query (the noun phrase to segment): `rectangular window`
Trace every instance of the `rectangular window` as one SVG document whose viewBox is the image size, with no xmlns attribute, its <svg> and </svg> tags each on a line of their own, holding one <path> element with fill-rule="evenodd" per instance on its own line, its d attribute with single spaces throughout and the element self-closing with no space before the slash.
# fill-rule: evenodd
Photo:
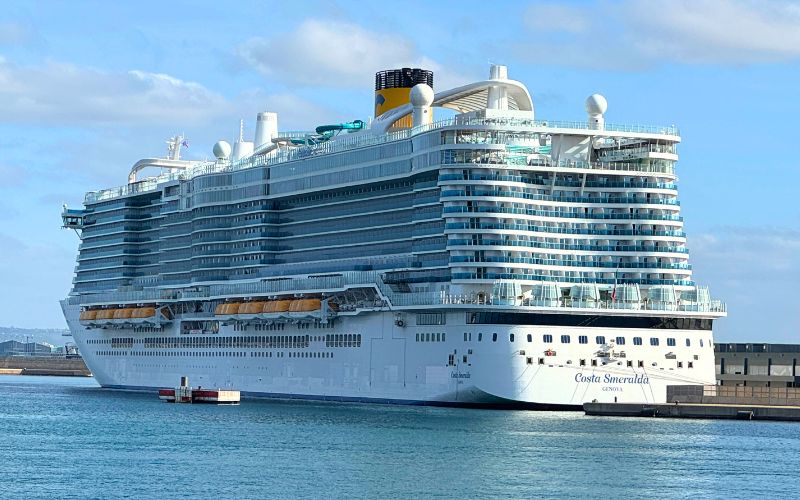
<svg viewBox="0 0 800 500">
<path fill-rule="evenodd" d="M 570 343 L 570 336 L 568 335 L 561 335 L 561 342 L 562 344 L 566 344 Z"/>
<path fill-rule="evenodd" d="M 633 366 L 633 362 L 631 360 L 627 360 L 626 362 L 626 366 L 628 367 L 632 367 Z"/>
<path fill-rule="evenodd" d="M 633 344 L 636 345 L 642 345 L 642 338 L 640 337 L 634 337 L 633 340 Z"/>
<path fill-rule="evenodd" d="M 527 334 L 527 342 L 532 342 L 532 336 L 531 334 Z"/>
<path fill-rule="evenodd" d="M 605 344 L 605 336 L 596 336 L 596 344 L 601 345 Z"/>
<path fill-rule="evenodd" d="M 690 360 L 687 364 L 688 368 L 693 368 L 693 362 L 691 361 Z"/>
<path fill-rule="evenodd" d="M 588 342 L 588 336 L 582 335 L 580 335 L 579 338 L 579 343 L 582 344 L 587 344 Z"/>
<path fill-rule="evenodd" d="M 653 346 L 658 346 L 659 344 L 659 339 L 657 338 L 650 338 L 650 345 Z"/>
<path fill-rule="evenodd" d="M 676 346 L 676 342 L 675 338 L 667 338 L 667 345 L 670 346 Z"/>
<path fill-rule="evenodd" d="M 442 313 L 417 313 L 417 325 L 445 325 L 445 315 Z"/>
<path fill-rule="evenodd" d="M 548 334 L 544 334 L 543 337 L 543 342 L 546 343 L 551 343 L 553 342 L 553 338 L 552 335 Z"/>
<path fill-rule="evenodd" d="M 579 366 L 585 366 L 586 364 L 586 360 L 584 359 L 580 359 L 579 362 Z"/>
<path fill-rule="evenodd" d="M 677 367 L 679 368 L 683 368 L 683 362 L 679 361 L 678 363 L 677 361 Z"/>
<path fill-rule="evenodd" d="M 492 336 L 492 341 L 495 342 L 497 341 L 497 333 L 493 333 Z"/>
<path fill-rule="evenodd" d="M 592 359 L 591 362 L 591 366 L 596 367 L 597 365 L 597 361 L 596 359 Z"/>
<path fill-rule="evenodd" d="M 544 360 L 545 362 L 544 358 L 540 358 L 542 357 L 538 358 L 538 364 L 540 365 L 544 365 Z"/>
<path fill-rule="evenodd" d="M 638 363 L 638 367 L 643 368 L 644 366 L 644 362 L 641 360 L 639 360 Z"/>
<path fill-rule="evenodd" d="M 515 334 L 511 333 L 509 336 L 509 340 L 512 344 L 515 340 Z"/>
<path fill-rule="evenodd" d="M 689 347 L 691 346 L 691 340 L 688 338 L 686 338 L 686 346 Z"/>
<path fill-rule="evenodd" d="M 625 345 L 625 338 L 623 337 L 616 337 L 616 344 L 619 345 Z"/>
</svg>

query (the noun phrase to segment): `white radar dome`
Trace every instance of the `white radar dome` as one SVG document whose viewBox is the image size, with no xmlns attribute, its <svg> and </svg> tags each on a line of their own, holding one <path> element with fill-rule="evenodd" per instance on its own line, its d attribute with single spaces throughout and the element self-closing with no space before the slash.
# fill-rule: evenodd
<svg viewBox="0 0 800 500">
<path fill-rule="evenodd" d="M 413 107 L 424 107 L 431 106 L 434 100 L 434 92 L 432 88 L 426 84 L 422 83 L 414 86 L 410 92 L 410 100 Z"/>
<path fill-rule="evenodd" d="M 597 94 L 593 94 L 586 99 L 585 106 L 586 112 L 590 114 L 604 114 L 608 108 L 608 104 L 606 98 L 600 94 L 595 93 Z"/>
<path fill-rule="evenodd" d="M 222 140 L 215 143 L 213 147 L 212 151 L 214 155 L 217 159 L 227 159 L 230 155 L 232 150 L 231 145 L 226 141 Z"/>
</svg>

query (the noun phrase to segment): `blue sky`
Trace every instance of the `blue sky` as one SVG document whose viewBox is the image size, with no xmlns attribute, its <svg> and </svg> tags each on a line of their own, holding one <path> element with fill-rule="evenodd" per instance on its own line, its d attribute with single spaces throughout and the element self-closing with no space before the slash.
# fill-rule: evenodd
<svg viewBox="0 0 800 500">
<path fill-rule="evenodd" d="M 26 327 L 64 326 L 57 302 L 70 289 L 78 238 L 60 227 L 60 205 L 80 206 L 85 191 L 124 184 L 129 167 L 139 158 L 165 154 L 164 139 L 181 131 L 190 139 L 189 158 L 205 158 L 215 140 L 235 138 L 240 117 L 251 135 L 256 111 L 278 111 L 281 129 L 309 129 L 320 123 L 370 117 L 374 71 L 413 64 L 435 70 L 435 87 L 444 88 L 487 76 L 489 61 L 508 65 L 510 76 L 529 85 L 538 118 L 584 120 L 583 100 L 596 91 L 608 98 L 607 122 L 679 126 L 683 137 L 678 168 L 680 192 L 696 279 L 729 304 L 730 315 L 715 327 L 718 341 L 800 342 L 800 321 L 791 313 L 800 281 L 800 209 L 797 191 L 800 106 L 800 3 L 779 1 L 631 0 L 584 2 L 379 2 L 188 2 L 17 2 L 4 6 L 0 19 L 0 195 L 0 315 L 3 323 Z"/>
</svg>

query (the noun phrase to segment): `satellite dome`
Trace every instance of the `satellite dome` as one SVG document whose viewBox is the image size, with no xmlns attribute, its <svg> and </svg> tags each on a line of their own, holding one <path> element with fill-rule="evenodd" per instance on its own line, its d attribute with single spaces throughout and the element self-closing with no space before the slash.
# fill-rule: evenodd
<svg viewBox="0 0 800 500">
<path fill-rule="evenodd" d="M 600 94 L 595 93 L 588 97 L 585 102 L 585 109 L 588 114 L 602 114 L 606 112 L 608 107 L 608 103 L 604 96 Z"/>
<path fill-rule="evenodd" d="M 226 159 L 230 156 L 231 150 L 231 145 L 226 141 L 222 140 L 215 143 L 212 150 L 213 153 L 216 158 L 221 160 Z"/>
<path fill-rule="evenodd" d="M 431 106 L 434 100 L 434 91 L 428 84 L 420 83 L 411 88 L 410 95 L 410 100 L 413 107 L 420 107 Z"/>
</svg>

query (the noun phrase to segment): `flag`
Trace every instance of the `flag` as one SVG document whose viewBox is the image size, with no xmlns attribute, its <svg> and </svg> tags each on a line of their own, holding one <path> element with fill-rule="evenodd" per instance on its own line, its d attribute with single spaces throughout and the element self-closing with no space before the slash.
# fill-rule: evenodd
<svg viewBox="0 0 800 500">
<path fill-rule="evenodd" d="M 184 147 L 188 149 L 189 147 L 189 145 L 188 140 L 183 140 L 181 144 Z"/>
</svg>

